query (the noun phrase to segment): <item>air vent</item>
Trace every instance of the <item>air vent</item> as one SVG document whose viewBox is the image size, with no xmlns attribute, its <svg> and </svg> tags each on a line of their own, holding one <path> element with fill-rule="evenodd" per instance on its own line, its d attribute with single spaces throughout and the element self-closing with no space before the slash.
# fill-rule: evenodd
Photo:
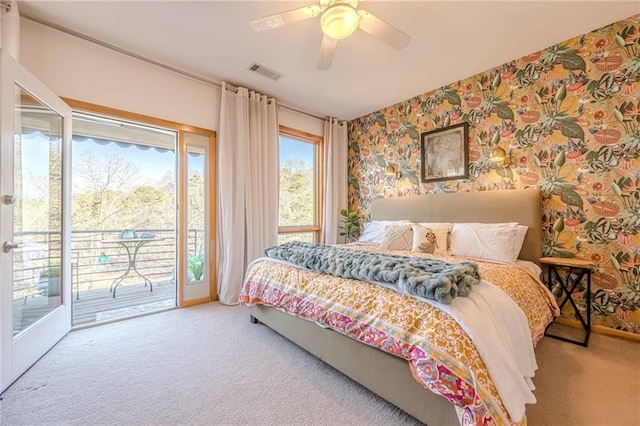
<svg viewBox="0 0 640 426">
<path fill-rule="evenodd" d="M 276 81 L 285 75 L 261 65 L 254 62 L 249 66 L 248 70 L 255 72 L 273 80 Z"/>
</svg>

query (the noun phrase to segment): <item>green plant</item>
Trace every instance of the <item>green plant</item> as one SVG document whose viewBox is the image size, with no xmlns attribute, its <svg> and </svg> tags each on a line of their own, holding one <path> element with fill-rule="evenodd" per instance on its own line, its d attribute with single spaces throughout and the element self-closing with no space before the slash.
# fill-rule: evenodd
<svg viewBox="0 0 640 426">
<path fill-rule="evenodd" d="M 41 272 L 40 276 L 43 277 L 53 278 L 60 277 L 61 274 L 59 266 L 51 266 L 46 269 L 45 269 Z"/>
<path fill-rule="evenodd" d="M 349 243 L 360 230 L 360 220 L 356 212 L 347 210 L 348 209 L 342 209 L 340 212 L 343 224 L 340 228 L 341 229 L 340 236 L 345 236 L 347 241 Z"/>
<path fill-rule="evenodd" d="M 202 245 L 197 253 L 199 254 L 193 255 L 189 254 L 187 259 L 188 273 L 188 281 L 197 281 L 201 280 L 204 276 L 205 270 L 205 266 L 204 251 Z"/>
<path fill-rule="evenodd" d="M 59 265 L 51 265 L 43 269 L 40 275 L 40 278 L 37 287 L 41 295 L 49 297 L 58 296 L 60 293 L 60 281 L 61 271 Z"/>
</svg>

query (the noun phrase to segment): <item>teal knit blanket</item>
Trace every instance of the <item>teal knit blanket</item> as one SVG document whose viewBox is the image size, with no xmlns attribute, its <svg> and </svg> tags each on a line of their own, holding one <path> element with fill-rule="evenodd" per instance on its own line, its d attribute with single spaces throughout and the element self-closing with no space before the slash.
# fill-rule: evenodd
<svg viewBox="0 0 640 426">
<path fill-rule="evenodd" d="M 481 278 L 476 263 L 466 262 L 453 264 L 436 259 L 419 257 L 411 257 L 311 243 L 297 242 L 290 242 L 265 249 L 266 257 L 286 261 L 303 268 L 344 278 L 384 283 L 396 286 L 399 291 L 449 304 L 455 297 L 468 295 L 473 285 L 478 284 Z"/>
</svg>

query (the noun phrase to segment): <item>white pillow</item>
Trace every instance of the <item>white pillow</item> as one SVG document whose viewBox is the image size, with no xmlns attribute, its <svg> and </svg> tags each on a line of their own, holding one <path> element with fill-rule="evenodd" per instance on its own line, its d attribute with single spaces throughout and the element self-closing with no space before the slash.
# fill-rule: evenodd
<svg viewBox="0 0 640 426">
<path fill-rule="evenodd" d="M 447 254 L 447 243 L 448 235 L 452 225 L 451 223 L 421 223 L 412 225 L 413 237 L 412 251 L 433 254 Z"/>
<path fill-rule="evenodd" d="M 375 221 L 367 222 L 363 224 L 363 231 L 358 240 L 360 242 L 371 242 L 377 244 L 382 244 L 384 233 L 386 226 L 390 225 L 399 224 L 405 224 L 410 222 L 406 220 L 398 221 L 393 221 L 385 220 L 383 221 Z"/>
<path fill-rule="evenodd" d="M 500 223 L 496 224 L 476 223 L 457 223 L 453 225 L 450 238 L 450 250 L 452 255 L 507 262 L 515 262 L 517 255 L 514 256 L 514 249 L 517 233 L 517 229 L 518 223 Z"/>
<path fill-rule="evenodd" d="M 524 225 L 517 224 L 516 238 L 514 244 L 514 250 L 513 255 L 514 259 L 518 259 L 521 250 L 524 242 L 525 237 L 529 227 Z"/>
<path fill-rule="evenodd" d="M 398 225 L 390 225 L 386 226 L 384 233 L 383 241 L 380 248 L 386 249 L 404 251 L 410 251 L 413 243 L 413 233 L 411 224 L 400 224 Z"/>
</svg>

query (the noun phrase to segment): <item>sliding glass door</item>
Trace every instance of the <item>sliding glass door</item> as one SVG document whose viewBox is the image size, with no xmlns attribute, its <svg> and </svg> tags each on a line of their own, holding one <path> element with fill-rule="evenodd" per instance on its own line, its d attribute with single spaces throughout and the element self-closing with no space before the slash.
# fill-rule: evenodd
<svg viewBox="0 0 640 426">
<path fill-rule="evenodd" d="M 67 99 L 74 110 L 73 163 L 73 228 L 71 233 L 72 247 L 74 302 L 74 326 L 112 320 L 176 306 L 183 307 L 216 299 L 215 270 L 215 225 L 215 161 L 215 132 L 129 112 Z"/>
<path fill-rule="evenodd" d="M 78 111 L 73 114 L 72 210 L 71 252 L 73 265 L 73 326 L 114 320 L 176 306 L 176 160 L 177 131 L 115 117 Z"/>
</svg>

